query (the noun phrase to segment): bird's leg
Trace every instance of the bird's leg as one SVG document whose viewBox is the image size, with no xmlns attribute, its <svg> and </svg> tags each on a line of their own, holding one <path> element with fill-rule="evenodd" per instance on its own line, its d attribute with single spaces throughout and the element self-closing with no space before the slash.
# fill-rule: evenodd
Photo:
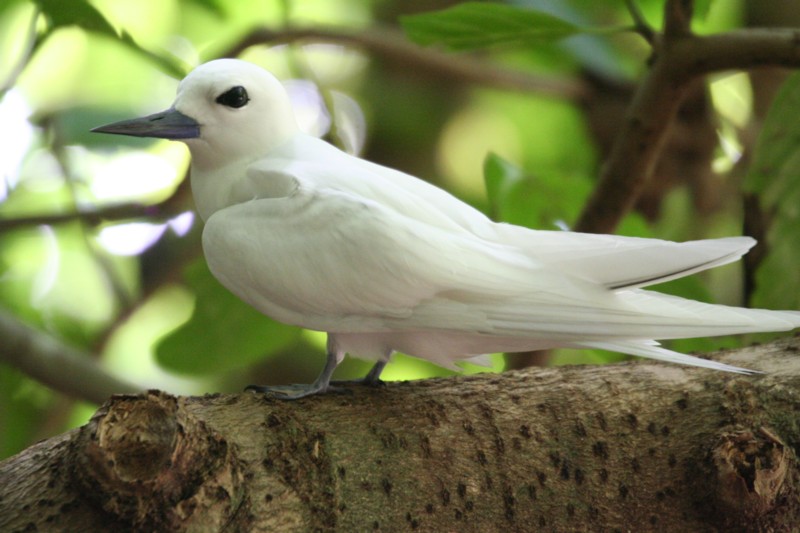
<svg viewBox="0 0 800 533">
<path fill-rule="evenodd" d="M 370 386 L 374 387 L 386 384 L 379 378 L 383 370 L 388 363 L 388 359 L 386 360 L 379 360 L 362 379 L 339 381 L 333 381 L 332 383 L 337 385 L 346 384 L 356 384 Z"/>
<path fill-rule="evenodd" d="M 327 356 L 326 362 L 322 371 L 314 382 L 310 384 L 297 384 L 281 386 L 259 386 L 253 385 L 247 386 L 245 390 L 251 390 L 271 394 L 277 399 L 292 400 L 335 390 L 340 392 L 341 390 L 331 386 L 330 383 L 333 372 L 343 358 L 344 354 L 339 351 L 329 337 Z"/>
</svg>

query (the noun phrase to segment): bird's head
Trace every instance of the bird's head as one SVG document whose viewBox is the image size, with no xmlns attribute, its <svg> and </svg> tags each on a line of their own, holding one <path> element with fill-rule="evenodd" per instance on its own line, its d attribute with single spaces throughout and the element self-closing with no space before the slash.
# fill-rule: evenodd
<svg viewBox="0 0 800 533">
<path fill-rule="evenodd" d="M 109 124 L 91 130 L 96 132 L 180 140 L 188 145 L 192 154 L 193 166 L 208 169 L 218 168 L 234 162 L 261 157 L 297 132 L 297 127 L 289 98 L 282 84 L 267 71 L 251 63 L 233 59 L 219 59 L 200 65 L 181 80 L 174 105 L 165 111 L 144 117 Z"/>
</svg>

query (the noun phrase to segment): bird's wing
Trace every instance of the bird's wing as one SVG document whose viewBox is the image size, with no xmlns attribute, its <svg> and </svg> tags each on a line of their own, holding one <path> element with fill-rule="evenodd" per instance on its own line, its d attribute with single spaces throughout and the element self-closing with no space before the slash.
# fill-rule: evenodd
<svg viewBox="0 0 800 533">
<path fill-rule="evenodd" d="M 524 292 L 531 299 L 531 313 L 547 314 L 547 304 L 572 300 L 579 306 L 609 291 L 584 282 L 572 283 L 559 273 L 546 271 L 511 247 L 482 240 L 460 227 L 445 229 L 408 216 L 371 199 L 351 193 L 311 185 L 298 174 L 261 171 L 251 176 L 250 186 L 239 185 L 243 202 L 220 210 L 209 217 L 203 234 L 203 245 L 210 268 L 222 283 L 243 299 L 276 319 L 310 328 L 331 331 L 376 331 L 402 328 L 445 329 L 491 332 L 482 306 L 503 309 L 503 301 Z M 420 318 L 415 316 L 421 307 L 441 309 L 441 316 Z M 259 198 L 260 181 L 269 182 L 267 197 Z M 274 190 L 293 190 L 287 196 L 272 197 Z"/>
<path fill-rule="evenodd" d="M 559 269 L 581 278 L 593 281 L 611 289 L 643 287 L 679 278 L 704 270 L 736 261 L 757 243 L 751 237 L 733 237 L 683 242 L 674 242 L 656 239 L 568 232 L 537 231 L 510 225 L 500 224 L 497 228 L 501 241 L 518 246 L 546 265 Z"/>
<path fill-rule="evenodd" d="M 286 153 L 277 153 L 257 164 L 266 172 L 286 169 L 312 183 L 321 183 L 369 198 L 421 221 L 450 230 L 457 227 L 469 231 L 479 238 L 516 248 L 536 262 L 612 289 L 642 287 L 685 276 L 737 260 L 756 243 L 750 237 L 736 237 L 678 243 L 655 239 L 558 231 L 534 230 L 514 225 L 494 223 L 483 214 L 441 189 L 410 175 L 353 157 L 318 139 L 299 135 L 285 148 Z"/>
</svg>

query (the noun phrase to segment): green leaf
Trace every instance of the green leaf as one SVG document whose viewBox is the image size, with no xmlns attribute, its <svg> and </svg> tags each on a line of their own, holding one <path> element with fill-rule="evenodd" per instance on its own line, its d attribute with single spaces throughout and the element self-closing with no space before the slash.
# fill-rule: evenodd
<svg viewBox="0 0 800 533">
<path fill-rule="evenodd" d="M 539 11 L 519 8 L 502 4 L 467 2 L 444 10 L 402 17 L 400 21 L 409 39 L 421 45 L 440 44 L 452 50 L 467 50 L 507 44 L 525 44 L 550 42 L 587 30 L 550 14 Z"/>
<path fill-rule="evenodd" d="M 766 117 L 754 151 L 753 162 L 743 184 L 748 192 L 759 194 L 770 194 L 770 204 L 774 204 L 781 196 L 776 190 L 782 190 L 792 183 L 793 176 L 779 176 L 787 164 L 792 161 L 800 150 L 800 121 L 796 120 L 797 111 L 800 107 L 800 73 L 795 73 L 784 83 Z"/>
<path fill-rule="evenodd" d="M 564 178 L 559 175 L 533 176 L 496 154 L 490 153 L 484 163 L 484 176 L 491 213 L 496 220 L 531 228 L 554 230 L 560 222 L 574 220 L 582 204 L 581 199 L 588 197 L 591 184 L 579 179 Z"/>
<path fill-rule="evenodd" d="M 59 0 L 34 0 L 47 19 L 51 29 L 76 25 L 86 30 L 111 36 L 117 38 L 117 32 L 99 11 L 85 0 L 73 0 L 69 1 Z"/>
<path fill-rule="evenodd" d="M 185 273 L 185 282 L 196 294 L 195 310 L 190 320 L 162 340 L 156 348 L 156 358 L 159 364 L 170 370 L 180 373 L 198 375 L 217 373 L 247 366 L 283 349 L 295 342 L 301 330 L 275 322 L 244 303 L 218 283 L 209 271 L 205 261 L 201 259 L 188 267 Z"/>
<path fill-rule="evenodd" d="M 509 188 L 518 183 L 524 179 L 524 174 L 520 168 L 512 164 L 498 155 L 490 152 L 487 156 L 484 162 L 484 180 L 488 198 L 493 216 L 498 217 L 502 208 L 501 204 L 508 193 Z"/>
<path fill-rule="evenodd" d="M 797 118 L 797 111 L 800 107 L 800 73 L 794 73 L 783 85 L 766 117 L 754 151 L 753 162 L 744 181 L 744 189 L 758 196 L 763 211 L 772 214 L 772 224 L 768 237 L 768 255 L 756 273 L 756 289 L 752 299 L 753 306 L 792 309 L 800 308 L 800 279 L 796 274 L 800 258 L 800 209 L 800 122 Z"/>
<path fill-rule="evenodd" d="M 48 31 L 44 35 L 42 40 L 55 30 L 62 27 L 77 26 L 89 32 L 96 33 L 109 37 L 119 42 L 131 50 L 151 61 L 168 74 L 177 78 L 183 78 L 189 69 L 172 55 L 164 53 L 160 54 L 144 49 L 125 31 L 118 32 L 99 11 L 85 0 L 34 0 L 49 23 Z"/>
</svg>

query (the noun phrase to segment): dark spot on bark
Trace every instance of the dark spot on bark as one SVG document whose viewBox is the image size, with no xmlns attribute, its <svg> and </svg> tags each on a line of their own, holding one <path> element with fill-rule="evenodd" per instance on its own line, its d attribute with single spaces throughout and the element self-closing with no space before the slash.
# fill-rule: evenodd
<svg viewBox="0 0 800 533">
<path fill-rule="evenodd" d="M 662 501 L 665 499 L 665 495 L 663 491 L 657 491 L 655 496 L 656 496 L 657 501 Z"/>
<path fill-rule="evenodd" d="M 463 514 L 460 510 L 456 509 L 454 512 L 454 516 L 456 520 L 460 520 L 463 518 Z"/>
<path fill-rule="evenodd" d="M 478 450 L 477 455 L 477 459 L 478 463 L 482 466 L 485 466 L 489 463 L 485 454 L 482 450 Z"/>
<path fill-rule="evenodd" d="M 570 478 L 569 466 L 567 462 L 565 461 L 564 461 L 559 472 L 559 476 L 564 480 L 569 480 Z"/>
<path fill-rule="evenodd" d="M 648 449 L 648 455 L 652 457 L 653 456 L 655 456 L 656 452 L 655 448 L 652 448 L 652 447 Z"/>
<path fill-rule="evenodd" d="M 488 473 L 485 478 L 485 487 L 487 491 L 491 491 L 493 487 L 493 481 L 490 475 Z"/>
<path fill-rule="evenodd" d="M 434 511 L 434 506 L 432 503 L 428 503 L 425 508 L 425 509 L 428 514 L 432 514 Z"/>
<path fill-rule="evenodd" d="M 667 487 L 664 489 L 664 493 L 669 497 L 673 497 L 675 496 L 675 492 L 671 487 Z"/>
<path fill-rule="evenodd" d="M 604 483 L 608 481 L 609 475 L 608 469 L 602 468 L 599 473 L 600 480 Z"/>
<path fill-rule="evenodd" d="M 661 434 L 666 437 L 667 436 L 670 434 L 670 430 L 667 426 L 663 426 L 661 430 Z"/>
<path fill-rule="evenodd" d="M 653 515 L 649 518 L 650 525 L 656 525 L 658 521 L 658 520 L 657 516 Z"/>
<path fill-rule="evenodd" d="M 655 423 L 654 422 L 650 422 L 647 427 L 647 431 L 653 435 L 656 435 L 657 433 L 657 427 Z"/>
<path fill-rule="evenodd" d="M 345 512 L 347 508 L 346 504 L 343 503 L 339 505 L 338 509 L 340 513 L 344 513 Z"/>
<path fill-rule="evenodd" d="M 537 490 L 534 484 L 532 483 L 527 486 L 528 494 L 529 498 L 532 500 L 536 500 L 537 498 Z"/>
<path fill-rule="evenodd" d="M 518 451 L 522 448 L 520 439 L 518 437 L 514 437 L 513 439 L 512 437 L 512 447 L 513 449 Z"/>
<path fill-rule="evenodd" d="M 515 512 L 514 507 L 516 503 L 515 497 L 511 494 L 510 489 L 506 489 L 504 496 L 505 517 L 509 520 L 513 520 Z"/>
<path fill-rule="evenodd" d="M 273 428 L 280 425 L 282 423 L 281 422 L 278 416 L 277 416 L 273 413 L 268 416 L 267 421 L 267 425 L 269 428 Z"/>
<path fill-rule="evenodd" d="M 462 425 L 467 434 L 472 435 L 474 434 L 474 428 L 472 425 L 470 421 L 464 421 Z"/>
<path fill-rule="evenodd" d="M 583 483 L 584 479 L 584 474 L 581 469 L 575 469 L 574 474 L 574 478 L 576 482 L 577 485 L 581 485 Z"/>
<path fill-rule="evenodd" d="M 596 507 L 592 506 L 588 506 L 588 513 L 590 518 L 593 519 L 597 519 L 599 516 L 599 511 Z"/>
<path fill-rule="evenodd" d="M 341 466 L 340 465 L 337 469 L 337 473 L 340 478 L 343 479 L 346 477 L 346 471 L 345 467 Z"/>
<path fill-rule="evenodd" d="M 573 504 L 572 503 L 568 503 L 566 507 L 567 515 L 570 517 L 574 517 L 575 513 L 575 508 Z"/>
<path fill-rule="evenodd" d="M 521 425 L 519 431 L 521 435 L 522 436 L 527 439 L 531 439 L 531 435 L 530 428 L 526 425 Z"/>
<path fill-rule="evenodd" d="M 474 509 L 474 502 L 470 500 L 465 502 L 465 509 L 468 511 L 473 511 Z"/>
<path fill-rule="evenodd" d="M 273 499 L 273 495 L 268 493 L 268 494 L 265 495 L 265 502 L 268 503 L 272 502 Z"/>
<path fill-rule="evenodd" d="M 592 447 L 592 451 L 595 456 L 604 459 L 608 459 L 609 456 L 607 443 L 604 441 L 597 441 Z"/>
<path fill-rule="evenodd" d="M 541 404 L 537 404 L 536 409 L 541 413 L 545 413 L 548 409 L 548 407 L 546 403 L 539 403 Z"/>
<path fill-rule="evenodd" d="M 541 527 L 545 527 L 547 524 L 545 517 L 540 515 L 538 521 L 539 526 Z"/>
<path fill-rule="evenodd" d="M 462 500 L 466 495 L 467 489 L 466 485 L 463 483 L 459 482 L 457 486 L 457 493 Z"/>
<path fill-rule="evenodd" d="M 266 469 L 272 469 L 274 464 L 272 459 L 270 458 L 265 458 L 262 462 L 263 467 Z"/>
<path fill-rule="evenodd" d="M 561 463 L 561 459 L 558 453 L 559 452 L 550 452 L 549 457 L 551 463 L 555 468 L 559 467 L 560 463 Z"/>
<path fill-rule="evenodd" d="M 688 408 L 688 400 L 685 398 L 681 398 L 675 402 L 678 408 L 682 410 L 684 410 Z"/>
<path fill-rule="evenodd" d="M 427 416 L 429 420 L 434 427 L 439 427 L 440 423 L 438 418 L 435 413 L 429 412 L 428 411 Z"/>
<path fill-rule="evenodd" d="M 674 454 L 670 454 L 668 458 L 668 465 L 671 467 L 675 467 L 677 463 L 677 460 Z"/>
<path fill-rule="evenodd" d="M 390 497 L 392 489 L 392 484 L 387 478 L 383 478 L 381 482 L 381 485 L 386 495 Z"/>
<path fill-rule="evenodd" d="M 621 498 L 624 499 L 628 496 L 629 492 L 629 490 L 626 485 L 622 484 L 620 484 L 618 489 Z"/>
<path fill-rule="evenodd" d="M 503 439 L 499 436 L 497 436 L 495 440 L 495 447 L 498 453 L 499 454 L 503 454 L 505 451 L 505 444 Z"/>
<path fill-rule="evenodd" d="M 633 429 L 636 429 L 638 426 L 638 420 L 636 416 L 632 413 L 629 413 L 626 417 L 626 421 L 629 426 Z"/>
<path fill-rule="evenodd" d="M 608 430 L 607 429 L 607 423 L 605 417 L 602 413 L 598 413 L 597 412 L 596 417 L 599 427 L 604 431 Z"/>
<path fill-rule="evenodd" d="M 515 394 L 510 396 L 512 402 L 518 405 L 521 399 L 520 396 Z"/>
<path fill-rule="evenodd" d="M 420 440 L 420 446 L 422 450 L 424 457 L 431 458 L 432 454 L 429 437 L 423 435 Z"/>
<path fill-rule="evenodd" d="M 639 473 L 641 470 L 641 466 L 637 458 L 633 458 L 631 462 L 631 466 L 634 473 Z"/>
<path fill-rule="evenodd" d="M 447 506 L 450 502 L 450 498 L 451 498 L 449 490 L 445 488 L 444 488 L 441 493 L 441 498 L 443 505 Z"/>
<path fill-rule="evenodd" d="M 362 481 L 361 484 L 361 488 L 366 491 L 370 492 L 373 488 L 372 484 L 368 481 Z"/>
<path fill-rule="evenodd" d="M 544 487 L 547 480 L 547 475 L 543 472 L 537 472 L 537 478 L 540 484 L 540 486 Z"/>
<path fill-rule="evenodd" d="M 374 531 L 380 529 L 380 524 L 378 521 L 374 521 L 372 525 Z"/>
<path fill-rule="evenodd" d="M 587 432 L 585 427 L 582 422 L 578 420 L 575 425 L 575 432 L 577 436 L 582 438 L 587 436 Z"/>
</svg>

